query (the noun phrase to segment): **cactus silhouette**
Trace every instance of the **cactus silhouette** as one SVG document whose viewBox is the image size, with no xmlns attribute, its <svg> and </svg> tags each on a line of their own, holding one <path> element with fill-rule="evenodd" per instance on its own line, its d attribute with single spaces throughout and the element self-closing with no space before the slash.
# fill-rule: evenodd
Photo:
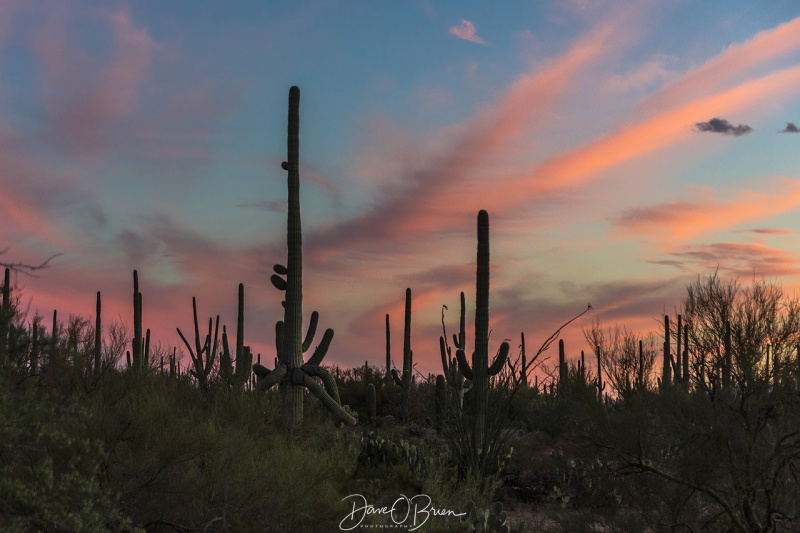
<svg viewBox="0 0 800 533">
<path fill-rule="evenodd" d="M 411 289 L 407 287 L 405 297 L 404 328 L 403 361 L 403 371 L 401 377 L 396 370 L 392 369 L 392 376 L 396 384 L 402 388 L 400 421 L 406 421 L 408 416 L 408 411 L 409 395 L 412 381 L 413 363 L 413 352 L 411 349 L 411 316 L 412 300 Z"/>
<path fill-rule="evenodd" d="M 219 315 L 217 315 L 212 339 L 212 326 L 213 322 L 210 316 L 209 321 L 208 333 L 203 343 L 201 343 L 197 312 L 196 299 L 194 296 L 192 300 L 195 337 L 195 346 L 194 350 L 179 328 L 176 328 L 179 335 L 188 349 L 192 360 L 193 366 L 191 373 L 197 380 L 200 387 L 203 391 L 208 391 L 211 372 L 212 372 L 217 355 L 217 348 L 219 336 Z"/>
<path fill-rule="evenodd" d="M 4 276 L 4 281 L 2 291 L 2 301 L 0 309 L 0 362 L 7 357 L 8 347 L 8 340 L 11 322 L 10 291 L 10 269 L 5 267 Z"/>
<path fill-rule="evenodd" d="M 663 362 L 662 377 L 660 383 L 662 390 L 671 387 L 672 377 L 672 363 L 670 343 L 670 320 L 668 315 L 665 315 L 664 320 L 664 335 Z"/>
<path fill-rule="evenodd" d="M 142 336 L 142 294 L 139 290 L 139 282 L 137 269 L 133 271 L 134 291 L 133 295 L 134 317 L 134 336 L 131 342 L 132 346 L 132 350 L 127 353 L 127 367 L 139 371 L 148 366 L 149 362 L 149 344 L 150 330 L 148 329 L 146 333 L 146 338 Z"/>
<path fill-rule="evenodd" d="M 101 292 L 97 290 L 96 301 L 96 315 L 95 332 L 94 355 L 94 368 L 95 376 L 99 374 L 101 369 L 102 349 L 102 334 L 101 311 Z"/>
<path fill-rule="evenodd" d="M 459 349 L 456 353 L 461 373 L 472 382 L 469 400 L 472 404 L 474 414 L 473 437 L 473 447 L 476 451 L 482 449 L 486 430 L 486 420 L 489 386 L 489 377 L 497 374 L 502 368 L 508 356 L 509 346 L 507 342 L 503 342 L 493 363 L 489 365 L 488 351 L 489 323 L 489 216 L 485 210 L 480 210 L 477 219 L 477 231 L 478 237 L 477 258 L 475 331 L 475 346 L 472 358 L 472 366 L 468 363 L 463 349 Z"/>
<path fill-rule="evenodd" d="M 563 339 L 559 339 L 559 375 L 558 390 L 560 395 L 564 395 L 567 389 L 568 375 L 568 368 L 565 357 L 565 347 Z"/>
<path fill-rule="evenodd" d="M 390 332 L 390 318 L 388 312 L 385 318 L 386 340 L 386 378 L 389 379 L 391 375 L 392 366 L 391 355 Z"/>
<path fill-rule="evenodd" d="M 238 304 L 236 338 L 235 355 L 235 367 L 229 344 L 229 339 L 227 333 L 227 328 L 223 325 L 222 342 L 222 350 L 219 356 L 219 360 L 220 376 L 231 388 L 242 389 L 248 381 L 252 365 L 252 354 L 249 347 L 244 346 L 244 285 L 240 283 L 238 289 Z"/>
<path fill-rule="evenodd" d="M 303 390 L 307 387 L 341 423 L 356 424 L 356 418 L 341 406 L 335 381 L 328 371 L 320 366 L 334 335 L 332 328 L 326 330 L 320 343 L 307 363 L 303 363 L 303 353 L 309 349 L 315 333 L 319 316 L 316 311 L 312 313 L 305 341 L 302 336 L 302 245 L 299 173 L 299 112 L 300 90 L 294 85 L 289 92 L 287 159 L 281 167 L 288 172 L 287 265 L 274 265 L 275 274 L 270 278 L 274 286 L 284 292 L 284 320 L 276 323 L 276 345 L 278 357 L 275 369 L 270 370 L 259 364 L 253 365 L 253 370 L 259 378 L 258 389 L 265 390 L 276 384 L 280 384 L 293 427 L 303 421 Z M 324 388 L 316 381 L 315 376 L 323 380 Z"/>
<path fill-rule="evenodd" d="M 465 391 L 470 387 L 460 370 L 457 357 L 451 356 L 451 347 L 447 345 L 444 329 L 444 311 L 445 307 L 443 307 L 442 314 L 443 336 L 440 337 L 440 352 L 442 360 L 443 376 L 446 381 L 446 384 L 453 388 L 457 396 L 459 408 L 463 408 L 463 400 Z M 465 294 L 461 291 L 460 298 L 460 309 L 459 334 L 453 334 L 453 340 L 456 350 L 465 350 Z"/>
</svg>

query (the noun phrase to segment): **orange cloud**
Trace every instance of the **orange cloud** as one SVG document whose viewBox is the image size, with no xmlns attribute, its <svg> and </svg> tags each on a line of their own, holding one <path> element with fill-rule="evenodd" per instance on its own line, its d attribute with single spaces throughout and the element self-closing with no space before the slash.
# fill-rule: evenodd
<svg viewBox="0 0 800 533">
<path fill-rule="evenodd" d="M 640 208 L 628 209 L 617 218 L 616 223 L 622 229 L 649 236 L 659 236 L 671 239 L 687 239 L 709 233 L 733 228 L 738 225 L 782 213 L 800 207 L 800 182 L 796 179 L 784 178 L 773 180 L 773 192 L 750 190 L 741 191 L 736 198 L 726 201 L 677 201 Z"/>
<path fill-rule="evenodd" d="M 482 37 L 477 36 L 475 27 L 473 23 L 465 19 L 462 19 L 460 25 L 451 27 L 448 31 L 451 34 L 461 39 L 473 42 L 479 44 L 486 44 L 486 41 Z"/>
<path fill-rule="evenodd" d="M 487 195 L 485 190 L 465 191 L 467 203 L 475 210 L 479 206 L 491 210 L 504 210 L 527 200 L 580 185 L 596 177 L 600 172 L 690 138 L 697 133 L 691 129 L 698 117 L 725 114 L 742 110 L 764 101 L 775 101 L 797 92 L 800 85 L 800 65 L 781 70 L 742 84 L 722 93 L 698 100 L 629 126 L 589 144 L 548 160 L 532 169 L 493 184 L 501 190 L 514 191 L 513 195 Z"/>
</svg>

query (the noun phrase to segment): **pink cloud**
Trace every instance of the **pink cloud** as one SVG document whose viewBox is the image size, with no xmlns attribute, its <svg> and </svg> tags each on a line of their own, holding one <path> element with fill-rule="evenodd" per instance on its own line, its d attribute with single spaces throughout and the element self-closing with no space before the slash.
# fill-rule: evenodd
<svg viewBox="0 0 800 533">
<path fill-rule="evenodd" d="M 137 105 L 142 84 L 149 75 L 156 46 L 146 29 L 135 27 L 128 11 L 110 12 L 105 15 L 106 22 L 111 31 L 111 54 L 109 59 L 102 60 L 95 54 L 74 44 L 70 27 L 72 16 L 66 8 L 58 7 L 53 10 L 35 44 L 35 52 L 40 63 L 45 84 L 44 101 L 50 121 L 49 137 L 52 142 L 62 143 L 81 154 L 95 154 L 105 143 L 105 137 L 120 119 L 132 116 L 137 110 Z"/>
<path fill-rule="evenodd" d="M 465 19 L 462 19 L 460 25 L 451 27 L 448 31 L 451 34 L 461 39 L 480 44 L 486 44 L 486 40 L 476 35 L 476 29 L 473 23 Z"/>
<path fill-rule="evenodd" d="M 630 209 L 622 213 L 616 220 L 616 224 L 622 229 L 649 237 L 665 237 L 669 239 L 687 239 L 717 231 L 729 230 L 740 224 L 756 221 L 800 207 L 800 184 L 797 179 L 775 179 L 769 184 L 771 191 L 757 190 L 744 190 L 739 192 L 735 198 L 729 200 L 677 201 L 645 207 Z M 760 233 L 777 233 L 770 230 L 753 230 Z"/>
</svg>

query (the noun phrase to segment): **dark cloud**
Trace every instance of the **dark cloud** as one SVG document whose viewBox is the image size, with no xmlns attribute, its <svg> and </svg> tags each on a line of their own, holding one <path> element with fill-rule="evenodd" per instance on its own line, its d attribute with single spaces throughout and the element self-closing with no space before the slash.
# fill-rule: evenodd
<svg viewBox="0 0 800 533">
<path fill-rule="evenodd" d="M 724 119 L 714 117 L 709 122 L 700 122 L 695 124 L 695 129 L 700 132 L 705 132 L 720 133 L 726 135 L 741 136 L 749 133 L 753 130 L 750 126 L 741 124 L 735 125 Z"/>
<path fill-rule="evenodd" d="M 795 233 L 794 231 L 786 229 L 780 228 L 752 228 L 754 229 L 742 230 L 733 230 L 733 233 L 752 233 L 766 235 L 791 235 Z"/>
<path fill-rule="evenodd" d="M 792 122 L 787 122 L 785 129 L 780 131 L 780 133 L 800 133 L 800 128 L 799 128 Z"/>
</svg>

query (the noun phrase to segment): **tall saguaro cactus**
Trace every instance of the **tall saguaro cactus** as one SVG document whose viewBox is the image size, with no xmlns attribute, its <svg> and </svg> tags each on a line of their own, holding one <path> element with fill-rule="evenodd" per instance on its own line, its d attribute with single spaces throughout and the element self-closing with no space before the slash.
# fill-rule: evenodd
<svg viewBox="0 0 800 533">
<path fill-rule="evenodd" d="M 328 371 L 320 366 L 333 336 L 333 330 L 329 328 L 325 333 L 321 342 L 307 363 L 303 363 L 303 353 L 308 350 L 313 340 L 319 314 L 313 312 L 305 342 L 302 336 L 302 243 L 300 205 L 299 164 L 299 111 L 300 91 L 298 87 L 291 87 L 289 95 L 288 131 L 287 151 L 288 159 L 281 167 L 288 172 L 287 265 L 275 265 L 271 281 L 276 288 L 285 292 L 284 309 L 284 320 L 276 323 L 276 344 L 278 355 L 277 367 L 271 371 L 257 363 L 253 368 L 260 380 L 258 386 L 262 391 L 276 384 L 280 384 L 289 413 L 292 425 L 301 424 L 303 419 L 303 393 L 305 387 L 316 395 L 338 420 L 350 424 L 356 424 L 356 419 L 341 406 L 335 381 Z M 324 388 L 316 381 L 314 377 L 322 378 Z"/>
<path fill-rule="evenodd" d="M 482 450 L 486 431 L 486 420 L 489 386 L 489 377 L 497 374 L 502 368 L 508 356 L 509 346 L 507 342 L 503 342 L 493 363 L 489 366 L 488 350 L 489 326 L 489 267 L 490 261 L 489 238 L 489 216 L 485 210 L 480 210 L 477 219 L 477 232 L 478 236 L 476 286 L 475 343 L 471 367 L 468 363 L 463 349 L 456 350 L 461 373 L 472 382 L 470 397 L 474 414 L 473 437 L 474 450 Z"/>
<path fill-rule="evenodd" d="M 385 375 L 388 380 L 391 376 L 392 365 L 391 356 L 390 329 L 390 317 L 388 312 L 385 317 L 386 355 L 386 368 Z"/>
<path fill-rule="evenodd" d="M 668 315 L 665 315 L 664 320 L 664 333 L 663 356 L 662 378 L 661 378 L 660 383 L 662 390 L 666 390 L 671 386 L 672 380 L 672 363 L 670 341 L 670 320 Z"/>
<path fill-rule="evenodd" d="M 144 338 L 142 334 L 142 294 L 139 290 L 139 284 L 138 273 L 135 269 L 133 272 L 134 290 L 133 295 L 134 319 L 134 337 L 132 340 L 132 352 L 127 353 L 128 366 L 138 370 L 147 367 L 149 362 L 149 328 Z"/>
<path fill-rule="evenodd" d="M 413 352 L 411 348 L 411 320 L 412 300 L 411 289 L 407 287 L 405 297 L 404 328 L 403 361 L 403 370 L 402 377 L 398 375 L 396 370 L 392 369 L 392 376 L 396 384 L 402 388 L 401 405 L 401 420 L 406 422 L 408 414 L 409 394 L 411 386 L 413 369 Z"/>
<path fill-rule="evenodd" d="M 11 321 L 10 290 L 10 269 L 5 267 L 4 276 L 4 280 L 2 290 L 2 301 L 0 304 L 0 361 L 8 356 L 8 343 Z"/>
<path fill-rule="evenodd" d="M 94 356 L 94 372 L 96 376 L 101 372 L 102 357 L 102 334 L 101 311 L 101 292 L 97 290 L 96 301 L 96 316 L 95 333 Z"/>
</svg>

